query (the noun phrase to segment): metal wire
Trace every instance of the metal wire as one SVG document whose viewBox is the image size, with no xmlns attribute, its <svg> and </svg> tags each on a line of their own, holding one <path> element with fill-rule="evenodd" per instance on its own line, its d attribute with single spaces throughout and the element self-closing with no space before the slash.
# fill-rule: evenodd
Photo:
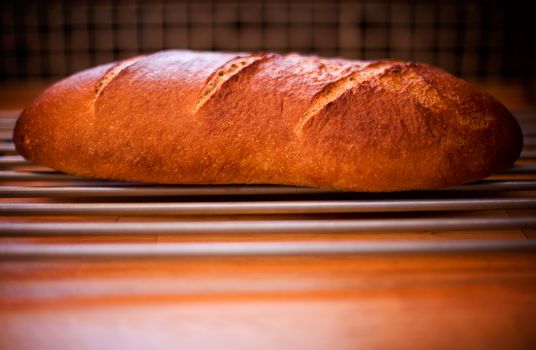
<svg viewBox="0 0 536 350">
<path fill-rule="evenodd" d="M 432 191 L 374 194 L 343 192 L 325 189 L 267 185 L 160 185 L 101 180 L 63 174 L 41 167 L 37 171 L 34 165 L 18 155 L 9 137 L 16 119 L 0 119 L 0 137 L 5 136 L 5 142 L 0 143 L 0 182 L 20 185 L 0 186 L 0 198 L 18 198 L 24 202 L 8 201 L 0 202 L 0 236 L 9 237 L 60 236 L 168 234 L 174 235 L 241 234 L 259 234 L 328 233 L 332 234 L 411 231 L 416 232 L 432 231 L 513 230 L 536 228 L 536 216 L 528 214 L 499 217 L 488 211 L 517 209 L 532 210 L 536 207 L 536 178 L 536 165 L 529 163 L 536 155 L 536 151 L 530 148 L 536 144 L 536 137 L 525 137 L 526 148 L 521 157 L 527 164 L 519 164 L 496 175 L 517 179 L 500 180 L 496 178 Z M 73 245 L 40 243 L 0 244 L 0 259 L 84 257 L 155 257 L 259 255 L 337 255 L 484 252 L 532 252 L 536 250 L 536 242 L 528 240 L 463 240 L 399 242 L 401 241 L 359 242 L 346 240 L 322 242 L 280 242 L 120 244 L 83 244 Z M 118 222 L 96 221 L 90 216 L 143 216 L 143 220 L 133 218 Z M 221 215 L 259 215 L 257 219 L 221 219 Z M 76 216 L 86 216 L 87 221 L 77 222 L 64 220 Z M 92 203 L 71 203 L 75 199 L 92 198 Z M 24 216 L 46 216 L 47 220 L 35 219 L 20 219 Z M 533 124 L 525 117 L 524 135 Z M 286 215 L 305 215 L 292 220 L 284 219 Z M 201 220 L 184 217 L 198 215 L 210 218 Z M 346 214 L 333 217 L 319 214 Z M 411 213 L 403 217 L 394 213 Z M 177 218 L 171 222 L 169 216 Z M 31 198 L 29 203 L 24 198 Z"/>
<path fill-rule="evenodd" d="M 361 200 L 319 200 L 297 201 L 263 201 L 229 202 L 146 203 L 4 203 L 0 203 L 0 215 L 117 215 L 168 216 L 193 215 L 246 215 L 257 214 L 261 215 L 274 214 L 309 214 L 332 213 L 371 213 L 394 212 L 435 211 L 494 210 L 536 208 L 536 198 L 505 198 L 485 199 L 435 199 L 373 200 L 369 199 Z"/>
<path fill-rule="evenodd" d="M 461 230 L 495 230 L 529 228 L 536 228 L 536 217 L 521 217 L 468 217 L 381 219 L 331 220 L 259 220 L 237 221 L 232 220 L 216 221 L 194 221 L 104 222 L 0 222 L 0 231 L 2 235 L 90 235 L 94 234 L 105 235 L 132 234 L 208 234 L 239 233 L 243 234 L 266 233 L 344 233 L 388 231 Z"/>
<path fill-rule="evenodd" d="M 4 142 L 0 143 L 0 152 L 5 152 L 3 153 L 11 152 L 15 152 L 15 146 L 13 143 L 9 142 Z"/>
<path fill-rule="evenodd" d="M 428 254 L 440 254 L 490 252 L 536 252 L 536 241 L 504 240 L 465 240 L 463 241 L 386 241 L 381 242 L 359 241 L 347 241 L 343 242 L 331 241 L 317 242 L 311 241 L 303 242 L 241 242 L 231 243 L 227 242 L 209 243 L 177 243 L 155 244 L 140 243 L 132 244 L 82 244 L 10 244 L 0 245 L 0 259 L 46 258 L 148 258 L 212 256 L 251 256 L 342 255 Z"/>
</svg>

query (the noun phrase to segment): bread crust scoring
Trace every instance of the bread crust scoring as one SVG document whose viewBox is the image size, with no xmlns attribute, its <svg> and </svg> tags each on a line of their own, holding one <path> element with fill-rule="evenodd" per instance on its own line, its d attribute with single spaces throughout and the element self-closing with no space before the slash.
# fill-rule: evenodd
<svg viewBox="0 0 536 350">
<path fill-rule="evenodd" d="M 513 164 L 521 152 L 522 136 L 517 122 L 501 103 L 468 83 L 432 66 L 408 62 L 386 60 L 367 62 L 296 55 L 192 52 L 188 51 L 166 51 L 89 69 L 54 84 L 24 110 L 16 125 L 14 139 L 18 152 L 32 161 L 71 174 L 111 179 L 178 184 L 278 184 L 321 187 L 358 191 L 392 191 L 437 188 L 478 180 Z"/>
</svg>

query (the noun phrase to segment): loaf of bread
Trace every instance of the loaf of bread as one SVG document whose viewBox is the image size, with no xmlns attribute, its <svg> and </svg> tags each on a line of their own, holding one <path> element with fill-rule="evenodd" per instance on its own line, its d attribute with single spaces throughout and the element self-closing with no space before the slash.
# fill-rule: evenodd
<svg viewBox="0 0 536 350">
<path fill-rule="evenodd" d="M 16 125 L 14 139 L 18 152 L 31 161 L 66 173 L 99 178 L 170 184 L 276 184 L 318 187 L 357 191 L 392 191 L 439 188 L 479 180 L 514 163 L 522 149 L 522 136 L 516 120 L 500 102 L 466 82 L 430 65 L 389 60 L 361 61 L 263 53 L 248 54 L 181 51 L 165 51 L 96 67 L 71 76 L 51 86 L 24 110 Z"/>
</svg>

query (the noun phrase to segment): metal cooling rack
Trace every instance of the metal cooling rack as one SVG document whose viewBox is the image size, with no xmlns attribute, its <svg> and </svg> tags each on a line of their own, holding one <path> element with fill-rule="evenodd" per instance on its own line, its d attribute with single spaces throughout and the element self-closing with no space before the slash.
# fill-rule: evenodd
<svg viewBox="0 0 536 350">
<path fill-rule="evenodd" d="M 16 153 L 11 139 L 12 131 L 19 111 L 1 111 L 0 119 L 0 238 L 15 238 L 0 241 L 0 258 L 69 257 L 125 257 L 263 255 L 384 254 L 502 251 L 536 251 L 536 240 L 474 239 L 431 241 L 402 241 L 398 240 L 358 241 L 353 240 L 269 242 L 151 243 L 75 244 L 17 241 L 18 238 L 99 235 L 119 237 L 126 235 L 157 235 L 272 234 L 323 233 L 338 234 L 380 232 L 466 231 L 529 230 L 536 228 L 536 119 L 529 113 L 518 115 L 525 137 L 525 149 L 515 166 L 480 182 L 438 190 L 380 194 L 340 192 L 320 189 L 265 185 L 177 186 L 107 181 L 67 175 L 30 163 Z"/>
</svg>

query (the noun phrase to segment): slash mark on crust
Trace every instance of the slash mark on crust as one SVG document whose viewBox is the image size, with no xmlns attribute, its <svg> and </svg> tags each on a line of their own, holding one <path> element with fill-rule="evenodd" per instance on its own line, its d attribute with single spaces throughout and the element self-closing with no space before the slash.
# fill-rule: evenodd
<svg viewBox="0 0 536 350">
<path fill-rule="evenodd" d="M 389 61 L 379 63 L 373 63 L 359 70 L 351 72 L 338 80 L 327 85 L 317 94 L 313 97 L 312 101 L 304 113 L 295 129 L 295 134 L 300 135 L 304 126 L 329 104 L 336 100 L 346 92 L 358 85 L 384 72 L 388 68 L 394 64 Z"/>
<path fill-rule="evenodd" d="M 106 71 L 106 72 L 96 85 L 95 88 L 95 96 L 94 101 L 98 98 L 102 92 L 121 71 L 134 64 L 145 56 L 139 55 L 141 56 L 136 56 L 119 62 Z"/>
<path fill-rule="evenodd" d="M 227 62 L 210 75 L 201 92 L 194 108 L 194 112 L 197 112 L 220 88 L 226 82 L 233 77 L 237 75 L 246 68 L 257 62 L 270 58 L 272 56 L 260 54 L 254 54 L 252 55 L 238 56 Z"/>
</svg>

